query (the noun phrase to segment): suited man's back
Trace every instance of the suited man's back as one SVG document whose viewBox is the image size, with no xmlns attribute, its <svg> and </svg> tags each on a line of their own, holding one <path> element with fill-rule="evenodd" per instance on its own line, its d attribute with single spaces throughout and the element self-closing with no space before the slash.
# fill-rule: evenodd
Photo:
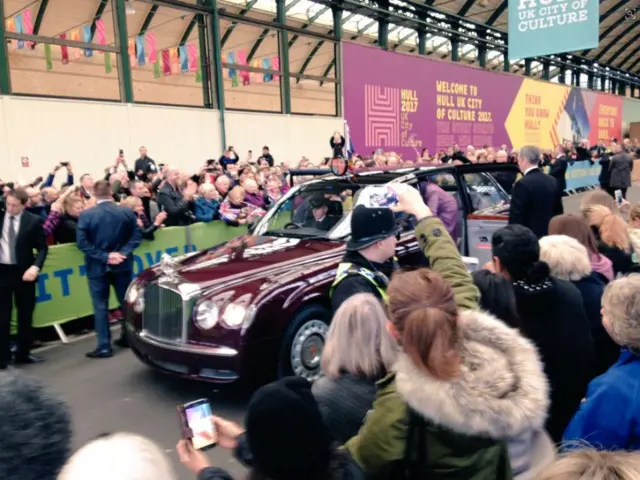
<svg viewBox="0 0 640 480">
<path fill-rule="evenodd" d="M 509 220 L 509 224 L 518 224 L 528 227 L 539 238 L 547 235 L 549 223 L 552 217 L 562 213 L 562 201 L 556 179 L 542 172 L 538 167 L 525 174 L 523 178 L 514 185 L 512 194 Z"/>
</svg>

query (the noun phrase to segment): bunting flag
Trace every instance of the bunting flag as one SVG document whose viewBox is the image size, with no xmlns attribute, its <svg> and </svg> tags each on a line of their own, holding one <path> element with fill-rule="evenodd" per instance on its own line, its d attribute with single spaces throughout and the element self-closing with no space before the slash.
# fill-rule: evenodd
<svg viewBox="0 0 640 480">
<path fill-rule="evenodd" d="M 105 72 L 106 74 L 110 74 L 112 71 L 112 64 L 111 53 L 109 52 L 104 52 Z"/>
<path fill-rule="evenodd" d="M 160 78 L 162 74 L 161 69 L 160 60 L 156 55 L 156 59 L 153 63 L 153 72 L 154 78 Z"/>
<path fill-rule="evenodd" d="M 28 9 L 23 12 L 23 29 L 25 34 L 32 35 L 33 33 L 33 23 L 31 11 L 32 10 Z M 27 44 L 30 48 L 34 48 L 36 42 L 29 42 Z"/>
<path fill-rule="evenodd" d="M 269 58 L 265 58 L 263 59 L 262 60 L 262 68 L 265 69 L 271 69 L 271 59 Z M 273 75 L 270 73 L 264 73 L 263 76 L 264 83 L 271 82 L 273 78 Z"/>
<path fill-rule="evenodd" d="M 237 74 L 233 76 L 231 80 L 232 86 L 234 88 L 239 86 L 239 79 Z"/>
<path fill-rule="evenodd" d="M 196 83 L 202 83 L 202 66 L 200 61 L 198 61 L 196 73 L 195 71 L 195 77 Z"/>
<path fill-rule="evenodd" d="M 136 48 L 137 62 L 138 66 L 141 67 L 145 65 L 145 47 L 144 49 L 145 41 L 145 36 L 137 36 L 135 39 Z"/>
<path fill-rule="evenodd" d="M 66 46 L 61 46 L 61 62 L 64 66 L 65 65 L 69 63 L 69 54 L 68 47 Z M 67 37 L 66 33 L 62 33 L 60 36 L 61 39 L 66 39 Z"/>
<path fill-rule="evenodd" d="M 277 56 L 273 56 L 272 59 L 271 65 L 273 70 L 280 70 L 280 66 L 279 57 Z M 273 75 L 273 79 L 276 81 L 279 81 L 280 77 L 279 75 Z"/>
<path fill-rule="evenodd" d="M 136 61 L 136 47 L 135 38 L 132 37 L 128 39 L 128 53 L 130 64 L 132 68 L 135 67 Z"/>
<path fill-rule="evenodd" d="M 242 66 L 246 66 L 247 64 L 247 56 L 246 51 L 245 49 L 241 49 L 236 53 L 237 57 L 237 64 Z"/>
<path fill-rule="evenodd" d="M 235 53 L 230 51 L 227 55 L 227 63 L 230 64 L 234 64 L 236 63 L 235 58 Z M 229 78 L 233 80 L 237 75 L 237 71 L 233 68 L 229 68 L 228 73 Z"/>
<path fill-rule="evenodd" d="M 92 37 L 91 26 L 87 25 L 83 27 L 84 38 L 84 42 L 89 43 L 93 42 L 92 41 Z M 87 57 L 93 57 L 93 49 L 89 48 L 85 48 L 84 51 L 84 56 Z"/>
<path fill-rule="evenodd" d="M 106 31 L 105 27 L 104 22 L 102 19 L 98 19 L 97 21 L 96 19 L 96 39 L 98 44 L 101 45 L 105 45 L 107 44 L 106 39 Z"/>
<path fill-rule="evenodd" d="M 170 62 L 171 70 L 172 74 L 176 75 L 180 73 L 180 66 L 178 50 L 177 48 L 171 48 L 170 50 L 169 48 L 170 56 Z"/>
<path fill-rule="evenodd" d="M 45 43 L 44 48 L 46 67 L 47 70 L 52 70 L 53 66 L 52 57 L 51 45 L 50 44 L 46 44 Z"/>
<path fill-rule="evenodd" d="M 157 56 L 157 43 L 155 33 L 148 33 L 146 37 L 148 49 L 148 59 L 149 63 L 156 63 L 158 59 Z"/>
<path fill-rule="evenodd" d="M 14 17 L 9 17 L 5 22 L 6 27 L 5 27 L 8 32 L 15 32 L 16 30 L 15 20 Z"/>
<path fill-rule="evenodd" d="M 15 22 L 16 32 L 19 33 L 24 33 L 23 22 L 23 18 L 22 14 L 18 14 L 16 15 L 15 16 Z M 23 49 L 25 45 L 23 40 L 18 40 L 17 43 L 17 49 Z"/>
<path fill-rule="evenodd" d="M 180 69 L 182 73 L 188 73 L 189 71 L 189 59 L 188 55 L 187 48 L 185 45 L 181 45 L 178 47 L 179 57 Z"/>
<path fill-rule="evenodd" d="M 70 59 L 72 60 L 76 60 L 80 58 L 81 58 L 82 54 L 81 49 L 77 48 L 70 48 Z M 69 38 L 73 41 L 80 41 L 80 35 L 78 29 L 75 29 L 70 32 Z"/>
<path fill-rule="evenodd" d="M 196 45 L 192 43 L 187 45 L 189 61 L 189 72 L 197 72 L 199 68 L 199 62 L 198 53 Z"/>
<path fill-rule="evenodd" d="M 168 76 L 172 74 L 171 67 L 171 61 L 170 50 L 166 49 L 162 51 L 162 56 L 163 72 L 164 76 Z"/>
<path fill-rule="evenodd" d="M 236 52 L 237 60 L 237 64 L 241 66 L 247 66 L 247 57 L 245 49 L 241 49 Z M 250 85 L 250 81 L 251 73 L 245 70 L 239 70 L 239 75 L 243 85 L 245 86 Z"/>
<path fill-rule="evenodd" d="M 253 82 L 257 84 L 262 83 L 263 83 L 263 74 L 256 71 L 253 75 Z M 260 60 L 253 60 L 251 65 L 255 68 L 261 68 L 261 64 Z"/>
</svg>

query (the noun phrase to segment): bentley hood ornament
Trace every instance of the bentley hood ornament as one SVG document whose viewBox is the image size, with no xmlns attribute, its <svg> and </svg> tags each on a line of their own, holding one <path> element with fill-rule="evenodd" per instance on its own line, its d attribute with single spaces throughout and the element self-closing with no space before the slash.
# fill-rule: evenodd
<svg viewBox="0 0 640 480">
<path fill-rule="evenodd" d="M 161 261 L 158 268 L 160 275 L 163 280 L 173 281 L 177 281 L 179 279 L 178 272 L 178 262 L 176 259 L 165 253 L 162 257 Z"/>
</svg>

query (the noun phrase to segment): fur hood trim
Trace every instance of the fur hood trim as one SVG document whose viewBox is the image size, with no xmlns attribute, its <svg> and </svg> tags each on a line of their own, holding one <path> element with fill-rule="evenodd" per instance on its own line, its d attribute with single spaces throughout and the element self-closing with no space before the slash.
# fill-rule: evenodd
<svg viewBox="0 0 640 480">
<path fill-rule="evenodd" d="M 549 405 L 547 380 L 543 372 L 543 365 L 533 344 L 516 331 L 486 312 L 466 310 L 460 312 L 459 318 L 462 360 L 460 377 L 451 381 L 436 380 L 415 366 L 406 354 L 401 354 L 394 367 L 397 391 L 412 409 L 423 416 L 426 420 L 459 433 L 501 439 L 516 436 L 528 431 L 543 428 Z"/>
<path fill-rule="evenodd" d="M 565 235 L 550 235 L 540 239 L 540 259 L 548 264 L 552 275 L 557 278 L 569 281 L 577 281 L 589 275 L 592 271 L 592 267 L 589 254 L 586 248 L 575 239 Z"/>
</svg>

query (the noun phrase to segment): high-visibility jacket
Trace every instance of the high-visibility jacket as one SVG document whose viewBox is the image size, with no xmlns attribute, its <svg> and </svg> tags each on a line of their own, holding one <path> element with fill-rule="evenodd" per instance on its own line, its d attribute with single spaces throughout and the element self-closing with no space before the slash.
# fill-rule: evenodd
<svg viewBox="0 0 640 480">
<path fill-rule="evenodd" d="M 335 289 L 342 281 L 350 276 L 359 275 L 368 280 L 376 289 L 379 293 L 384 303 L 387 303 L 388 297 L 386 291 L 386 284 L 382 285 L 379 276 L 384 274 L 372 272 L 371 270 L 349 263 L 340 263 L 333 283 L 330 290 L 330 296 L 332 296 Z"/>
</svg>

